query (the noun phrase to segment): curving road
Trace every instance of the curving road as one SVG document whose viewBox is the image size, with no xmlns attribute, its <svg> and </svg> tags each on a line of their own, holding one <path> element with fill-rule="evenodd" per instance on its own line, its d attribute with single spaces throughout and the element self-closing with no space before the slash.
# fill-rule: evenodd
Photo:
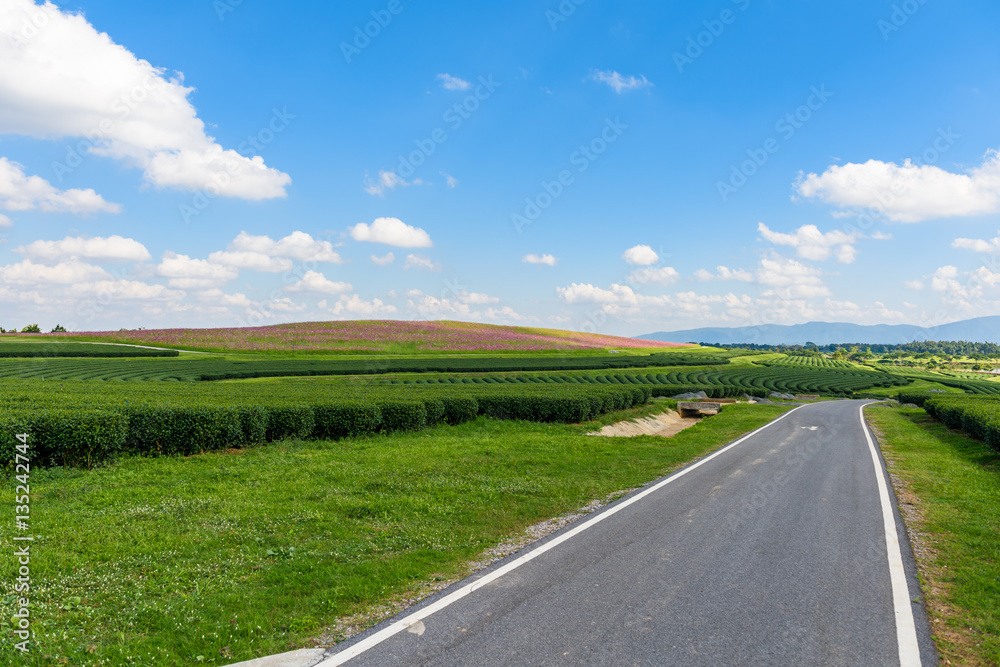
<svg viewBox="0 0 1000 667">
<path fill-rule="evenodd" d="M 734 444 L 611 505 L 600 512 L 459 583 L 398 616 L 326 652 L 320 665 L 657 665 L 931 665 L 937 662 L 914 573 L 913 560 L 890 487 L 885 486 L 883 465 L 861 422 L 861 400 L 804 405 Z"/>
</svg>

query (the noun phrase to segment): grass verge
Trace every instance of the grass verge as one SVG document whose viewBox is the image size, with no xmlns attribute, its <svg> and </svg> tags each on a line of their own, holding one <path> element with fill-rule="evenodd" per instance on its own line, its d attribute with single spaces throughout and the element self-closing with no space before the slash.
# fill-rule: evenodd
<svg viewBox="0 0 1000 667">
<path fill-rule="evenodd" d="M 619 490 L 640 486 L 758 427 L 787 410 L 783 407 L 735 405 L 674 437 L 597 438 L 584 435 L 595 425 L 556 425 L 481 419 L 456 427 L 437 427 L 422 432 L 331 442 L 287 442 L 262 448 L 181 458 L 133 459 L 92 471 L 54 469 L 31 471 L 31 624 L 36 637 L 27 656 L 14 652 L 11 624 L 16 558 L 3 559 L 0 622 L 5 640 L 0 646 L 0 662 L 34 665 L 220 665 L 313 644 L 315 638 L 332 634 L 338 618 L 357 615 L 428 588 L 428 582 L 452 580 L 468 572 L 468 563 L 485 550 L 541 520 L 570 511 Z M 4 504 L 14 506 L 13 472 L 2 483 Z M 11 545 L 12 525 L 4 521 L 0 539 Z"/>
<path fill-rule="evenodd" d="M 947 428 L 929 417 L 923 410 L 879 406 L 866 409 L 868 420 L 877 434 L 900 498 L 914 546 L 935 640 L 944 664 L 983 665 L 1000 665 L 1000 456 L 992 452 L 982 443 Z"/>
</svg>

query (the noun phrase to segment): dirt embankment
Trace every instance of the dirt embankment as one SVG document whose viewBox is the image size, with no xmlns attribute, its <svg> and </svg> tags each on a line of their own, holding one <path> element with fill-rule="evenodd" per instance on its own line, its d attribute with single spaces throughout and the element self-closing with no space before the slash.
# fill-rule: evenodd
<svg viewBox="0 0 1000 667">
<path fill-rule="evenodd" d="M 675 412 L 670 411 L 657 415 L 619 422 L 605 426 L 599 431 L 588 434 L 591 435 L 617 437 L 629 437 L 641 435 L 654 435 L 664 437 L 669 437 L 699 422 L 701 418 L 682 418 Z"/>
</svg>

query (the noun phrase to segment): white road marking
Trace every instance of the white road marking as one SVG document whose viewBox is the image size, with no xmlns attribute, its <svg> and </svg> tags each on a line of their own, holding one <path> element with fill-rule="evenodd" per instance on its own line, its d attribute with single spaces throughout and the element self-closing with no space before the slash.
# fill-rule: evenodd
<svg viewBox="0 0 1000 667">
<path fill-rule="evenodd" d="M 314 667 L 334 667 L 362 654 L 386 640 L 496 580 L 586 530 L 714 459 L 805 406 L 795 408 L 727 446 L 681 470 L 651 487 L 592 517 L 582 524 L 456 591 L 386 627 L 362 641 L 335 654 Z"/>
<path fill-rule="evenodd" d="M 875 469 L 883 519 L 895 614 L 899 660 L 901 667 L 920 666 L 921 662 L 910 597 L 903 564 L 895 519 L 890 501 L 886 479 L 875 446 L 864 419 L 864 404 L 859 409 L 862 429 L 868 444 Z"/>
<path fill-rule="evenodd" d="M 805 426 L 799 428 L 812 431 L 816 431 L 820 428 L 817 426 Z"/>
</svg>

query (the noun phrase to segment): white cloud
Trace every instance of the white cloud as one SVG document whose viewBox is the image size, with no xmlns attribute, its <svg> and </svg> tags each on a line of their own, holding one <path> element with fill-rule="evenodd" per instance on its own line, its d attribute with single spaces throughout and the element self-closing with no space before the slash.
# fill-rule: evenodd
<svg viewBox="0 0 1000 667">
<path fill-rule="evenodd" d="M 986 155 L 982 164 L 964 174 L 949 172 L 935 166 L 917 165 L 906 159 L 901 165 L 871 159 L 863 164 L 853 163 L 831 166 L 822 174 L 801 175 L 795 185 L 796 191 L 804 197 L 817 199 L 844 208 L 863 208 L 876 210 L 890 220 L 907 223 L 914 223 L 930 219 L 979 215 L 997 212 L 1000 208 L 1000 153 L 991 149 Z"/>
<path fill-rule="evenodd" d="M 8 217 L 0 213 L 0 227 L 12 226 L 12 222 L 9 217 Z"/>
<path fill-rule="evenodd" d="M 695 271 L 694 276 L 698 281 L 705 282 L 713 280 L 715 277 L 715 275 L 708 271 L 704 269 L 699 269 Z"/>
<path fill-rule="evenodd" d="M 951 265 L 938 268 L 930 278 L 930 286 L 933 291 L 946 292 L 965 295 L 965 291 L 960 282 L 956 278 L 960 275 L 957 267 Z"/>
<path fill-rule="evenodd" d="M 639 284 L 661 284 L 666 285 L 674 283 L 678 281 L 680 277 L 679 273 L 672 267 L 663 267 L 659 268 L 646 268 L 635 270 L 629 273 L 628 277 L 631 282 Z"/>
<path fill-rule="evenodd" d="M 407 305 L 408 309 L 416 313 L 419 317 L 431 319 L 440 318 L 444 316 L 449 316 L 465 320 L 471 320 L 479 318 L 479 313 L 473 311 L 469 305 L 456 300 L 445 298 L 438 298 L 421 293 L 411 295 Z"/>
<path fill-rule="evenodd" d="M 568 287 L 557 287 L 556 291 L 559 298 L 566 303 L 571 304 L 587 303 L 606 304 L 621 304 L 634 305 L 638 304 L 638 298 L 631 288 L 624 285 L 612 284 L 609 289 L 600 288 L 590 284 L 573 283 Z"/>
<path fill-rule="evenodd" d="M 165 71 L 136 56 L 91 25 L 83 15 L 61 10 L 50 2 L 40 7 L 30 0 L 5 0 L 0 9 L 0 99 L 4 99 L 4 112 L 0 119 L 0 134 L 19 134 L 45 139 L 86 138 L 91 153 L 112 158 L 142 169 L 146 180 L 155 186 L 200 190 L 214 185 L 220 195 L 255 200 L 283 197 L 291 178 L 286 174 L 266 166 L 259 156 L 248 158 L 231 149 L 226 150 L 205 132 L 205 125 L 188 99 L 194 88 L 184 86 L 182 73 L 167 76 Z M 29 39 L 20 34 L 26 18 L 42 11 L 48 19 Z M 273 125 L 286 126 L 292 115 L 276 110 Z"/>
<path fill-rule="evenodd" d="M 592 75 L 593 80 L 607 84 L 618 94 L 627 91 L 639 89 L 654 86 L 646 77 L 642 75 L 638 78 L 634 76 L 624 76 L 615 71 L 603 71 L 597 70 Z"/>
<path fill-rule="evenodd" d="M 262 272 L 275 273 L 292 270 L 293 262 L 287 258 L 271 256 L 263 253 L 244 251 L 217 251 L 209 254 L 209 261 L 220 265 Z"/>
<path fill-rule="evenodd" d="M 336 316 L 363 316 L 370 317 L 376 315 L 381 315 L 395 313 L 397 310 L 395 306 L 386 304 L 376 297 L 370 301 L 364 301 L 356 294 L 351 295 L 341 295 L 338 300 L 331 308 L 332 313 Z"/>
<path fill-rule="evenodd" d="M 181 289 L 208 289 L 238 277 L 238 270 L 232 267 L 217 264 L 207 260 L 193 259 L 188 256 L 168 251 L 163 254 L 160 264 L 156 268 L 157 274 L 168 278 L 170 287 Z"/>
<path fill-rule="evenodd" d="M 955 248 L 972 250 L 976 252 L 985 253 L 996 254 L 1000 253 L 1000 236 L 989 240 L 962 238 L 955 239 L 952 245 Z"/>
<path fill-rule="evenodd" d="M 536 264 L 540 265 L 555 266 L 559 259 L 550 254 L 536 255 L 538 254 L 527 254 L 522 259 L 522 263 Z"/>
<path fill-rule="evenodd" d="M 203 290 L 197 293 L 198 300 L 205 304 L 229 307 L 249 307 L 253 304 L 248 297 L 242 293 L 228 294 L 217 288 Z"/>
<path fill-rule="evenodd" d="M 323 262 L 339 264 L 342 260 L 329 241 L 320 241 L 315 239 L 308 233 L 296 231 L 276 241 L 265 235 L 258 236 L 243 231 L 227 246 L 227 250 L 214 252 L 209 255 L 209 262 L 221 265 L 264 272 L 278 272 L 291 270 L 294 260 L 305 262 Z"/>
<path fill-rule="evenodd" d="M 371 225 L 360 223 L 348 229 L 350 236 L 356 241 L 381 243 L 392 246 L 410 248 L 421 248 L 433 246 L 430 236 L 425 230 L 406 224 L 396 218 L 389 218 L 383 217 L 375 220 Z"/>
<path fill-rule="evenodd" d="M 15 264 L 0 267 L 0 283 L 7 285 L 69 285 L 87 283 L 95 281 L 111 279 L 112 275 L 100 267 L 86 263 L 74 258 L 59 263 L 53 266 L 35 263 L 29 258 Z"/>
<path fill-rule="evenodd" d="M 448 188 L 452 189 L 456 188 L 458 184 L 458 180 L 453 176 L 441 170 L 440 174 L 446 178 L 446 184 Z"/>
<path fill-rule="evenodd" d="M 924 281 L 920 280 L 909 280 L 904 282 L 904 284 L 907 288 L 916 290 L 920 290 L 924 289 L 925 285 Z"/>
<path fill-rule="evenodd" d="M 622 256 L 628 264 L 639 266 L 648 266 L 656 263 L 660 260 L 657 254 L 649 245 L 637 245 L 624 252 Z"/>
<path fill-rule="evenodd" d="M 464 290 L 457 295 L 458 300 L 465 304 L 474 305 L 483 305 L 499 303 L 500 299 L 483 293 L 468 292 Z"/>
<path fill-rule="evenodd" d="M 531 316 L 526 316 L 516 312 L 509 306 L 504 306 L 498 309 L 492 308 L 488 308 L 485 312 L 485 317 L 490 320 L 507 323 L 537 322 L 538 318 Z"/>
<path fill-rule="evenodd" d="M 879 231 L 877 231 L 871 234 L 871 238 L 875 240 L 892 240 L 894 235 Z"/>
<path fill-rule="evenodd" d="M 431 259 L 423 255 L 413 254 L 408 254 L 404 265 L 404 269 L 421 269 L 435 272 L 441 270 L 441 264 L 433 262 Z"/>
<path fill-rule="evenodd" d="M 762 259 L 756 274 L 756 281 L 760 284 L 774 288 L 773 293 L 783 299 L 810 298 L 818 296 L 829 296 L 831 291 L 823 284 L 820 270 L 795 260 L 775 255 L 769 258 Z"/>
<path fill-rule="evenodd" d="M 24 173 L 23 166 L 4 157 L 0 157 L 0 209 L 22 211 L 38 209 L 47 212 L 64 212 L 82 215 L 102 212 L 117 213 L 121 212 L 121 205 L 107 202 L 92 189 L 73 189 L 61 191 L 39 176 L 28 176 Z M 4 68 L 0 70 L 0 98 L 3 94 L 2 81 L 2 72 L 7 66 L 5 61 Z M 0 115 L 0 133 L 2 133 L 2 124 L 4 115 Z"/>
<path fill-rule="evenodd" d="M 458 77 L 455 77 L 447 73 L 440 73 L 435 78 L 441 82 L 442 89 L 451 90 L 465 91 L 471 88 L 471 83 Z"/>
<path fill-rule="evenodd" d="M 804 225 L 791 234 L 785 234 L 772 231 L 762 221 L 758 226 L 758 230 L 764 239 L 773 244 L 790 246 L 795 248 L 797 256 L 811 260 L 827 260 L 834 252 L 839 262 L 844 263 L 853 263 L 856 251 L 853 245 L 861 235 L 855 232 L 849 233 L 836 230 L 824 234 L 814 225 Z"/>
<path fill-rule="evenodd" d="M 77 237 L 67 237 L 59 241 L 47 241 L 37 240 L 25 246 L 18 247 L 13 251 L 29 259 L 48 261 L 58 261 L 72 257 L 111 262 L 141 262 L 151 258 L 150 253 L 142 244 L 130 238 L 114 235 L 106 238 L 98 237 L 91 238 Z"/>
<path fill-rule="evenodd" d="M 307 271 L 304 275 L 301 280 L 285 288 L 289 292 L 310 292 L 330 294 L 342 294 L 350 291 L 354 288 L 349 283 L 341 282 L 333 282 L 326 278 L 322 273 L 314 271 Z"/>
<path fill-rule="evenodd" d="M 393 263 L 395 259 L 394 253 L 390 252 L 385 255 L 380 257 L 373 254 L 369 257 L 372 263 L 378 266 L 385 266 Z"/>
<path fill-rule="evenodd" d="M 740 269 L 732 270 L 724 266 L 717 266 L 717 277 L 721 280 L 733 280 L 743 282 L 753 282 L 754 276 L 750 272 Z"/>
<path fill-rule="evenodd" d="M 379 175 L 377 180 L 372 179 L 366 175 L 365 187 L 364 191 L 370 195 L 384 197 L 385 191 L 392 191 L 399 187 L 408 187 L 414 185 L 422 185 L 425 183 L 420 179 L 415 179 L 412 181 L 407 181 L 392 171 L 379 170 Z"/>
</svg>

